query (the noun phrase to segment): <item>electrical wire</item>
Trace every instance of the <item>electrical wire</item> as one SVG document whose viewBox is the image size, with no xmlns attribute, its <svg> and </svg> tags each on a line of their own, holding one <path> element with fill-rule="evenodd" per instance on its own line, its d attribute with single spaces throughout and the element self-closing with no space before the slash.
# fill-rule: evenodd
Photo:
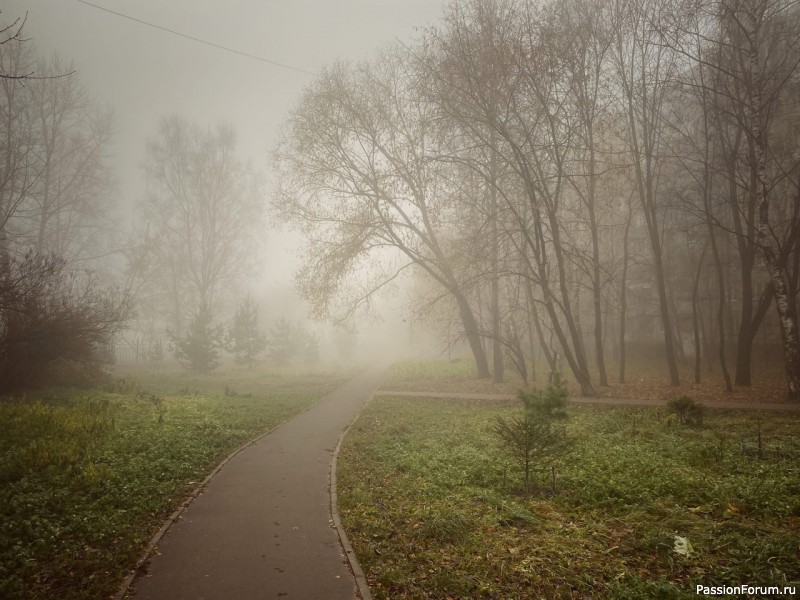
<svg viewBox="0 0 800 600">
<path fill-rule="evenodd" d="M 149 27 L 218 49 L 276 66 L 316 77 L 317 73 L 262 57 L 234 49 L 199 38 L 152 23 L 129 15 L 114 11 L 105 7 L 83 0 L 76 0 L 77 2 L 111 14 Z"/>
</svg>

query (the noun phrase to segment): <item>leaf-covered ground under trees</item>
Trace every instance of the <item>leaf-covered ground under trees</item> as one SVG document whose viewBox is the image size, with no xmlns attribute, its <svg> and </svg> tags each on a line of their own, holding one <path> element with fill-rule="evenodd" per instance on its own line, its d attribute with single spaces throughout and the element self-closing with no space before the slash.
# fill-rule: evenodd
<svg viewBox="0 0 800 600">
<path fill-rule="evenodd" d="M 718 368 L 712 373 L 704 372 L 700 383 L 694 383 L 692 367 L 684 364 L 681 370 L 681 385 L 671 386 L 664 361 L 640 359 L 629 361 L 625 384 L 617 382 L 618 365 L 609 360 L 609 387 L 599 387 L 597 374 L 593 372 L 593 381 L 599 396 L 610 398 L 630 398 L 663 401 L 681 395 L 688 395 L 698 401 L 724 401 L 757 403 L 764 402 L 768 403 L 785 402 L 787 393 L 786 379 L 778 363 L 754 368 L 752 386 L 735 387 L 733 393 L 725 393 L 723 380 Z M 447 360 L 412 360 L 395 363 L 381 387 L 386 390 L 402 391 L 501 394 L 516 395 L 517 390 L 524 387 L 522 380 L 516 372 L 507 367 L 504 382 L 497 385 L 490 380 L 478 380 L 473 362 L 467 358 L 452 362 Z M 543 366 L 538 365 L 538 379 L 529 382 L 529 387 L 546 385 L 547 376 Z M 574 395 L 580 394 L 580 389 L 567 369 L 562 375 Z"/>
<path fill-rule="evenodd" d="M 347 531 L 376 598 L 696 598 L 694 585 L 771 585 L 800 584 L 800 416 L 749 412 L 707 411 L 704 428 L 682 427 L 662 408 L 571 407 L 567 427 L 576 440 L 573 453 L 557 465 L 556 494 L 552 494 L 549 468 L 538 473 L 538 491 L 528 499 L 521 493 L 521 469 L 503 456 L 491 432 L 493 418 L 520 410 L 517 403 L 379 397 L 368 406 L 347 435 L 338 463 L 339 507 Z M 675 535 L 688 539 L 694 551 L 687 556 L 675 552 Z M 758 428 L 761 432 L 761 458 L 758 449 Z"/>
<path fill-rule="evenodd" d="M 154 372 L 130 369 L 117 371 L 118 379 L 104 388 L 87 391 L 59 389 L 20 397 L 0 399 L 0 419 L 4 429 L 0 441 L 0 597 L 6 599 L 68 599 L 103 598 L 114 592 L 128 569 L 134 566 L 152 535 L 223 457 L 240 445 L 297 414 L 342 382 L 347 374 L 304 369 L 224 369 L 204 377 L 180 371 Z"/>
</svg>

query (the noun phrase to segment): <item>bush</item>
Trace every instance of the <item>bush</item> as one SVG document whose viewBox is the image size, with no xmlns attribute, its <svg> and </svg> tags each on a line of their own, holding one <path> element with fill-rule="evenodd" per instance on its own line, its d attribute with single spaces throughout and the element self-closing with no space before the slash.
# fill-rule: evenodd
<svg viewBox="0 0 800 600">
<path fill-rule="evenodd" d="M 121 328 L 128 316 L 127 299 L 99 286 L 91 273 L 67 272 L 64 260 L 51 255 L 45 256 L 31 252 L 22 258 L 0 257 L 0 393 L 51 383 L 56 373 L 81 372 L 98 370 L 103 361 L 104 353 L 115 333 Z"/>
<path fill-rule="evenodd" d="M 703 423 L 704 409 L 703 405 L 697 402 L 689 396 L 684 395 L 668 401 L 667 406 L 668 410 L 677 416 L 679 423 L 692 426 L 701 426 Z"/>
</svg>

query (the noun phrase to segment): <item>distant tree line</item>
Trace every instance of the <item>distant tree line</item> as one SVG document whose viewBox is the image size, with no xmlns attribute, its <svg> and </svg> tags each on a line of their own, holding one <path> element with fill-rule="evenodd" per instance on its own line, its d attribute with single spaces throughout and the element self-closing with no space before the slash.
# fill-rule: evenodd
<svg viewBox="0 0 800 600">
<path fill-rule="evenodd" d="M 138 227 L 128 253 L 128 266 L 131 279 L 136 282 L 136 297 L 143 316 L 165 324 L 173 336 L 183 336 L 191 322 L 199 319 L 211 322 L 229 313 L 228 306 L 238 298 L 245 278 L 251 273 L 258 256 L 257 241 L 264 224 L 262 199 L 258 175 L 238 158 L 235 132 L 228 126 L 208 128 L 193 124 L 177 115 L 162 119 L 157 135 L 148 142 L 144 167 L 148 188 L 147 196 L 138 204 Z"/>
<path fill-rule="evenodd" d="M 277 320 L 267 335 L 262 331 L 259 325 L 257 305 L 248 295 L 239 305 L 227 327 L 212 324 L 208 312 L 198 314 L 188 326 L 188 330 L 183 336 L 171 335 L 174 355 L 187 369 L 197 372 L 210 372 L 220 364 L 221 350 L 231 354 L 235 363 L 250 368 L 265 354 L 272 363 L 283 366 L 295 361 L 310 365 L 319 362 L 319 336 L 283 317 Z"/>
<path fill-rule="evenodd" d="M 800 358 L 797 323 L 800 265 L 800 10 L 793 0 L 472 0 L 450 4 L 441 23 L 426 30 L 415 44 L 390 46 L 372 61 L 335 64 L 318 75 L 293 111 L 275 155 L 280 184 L 277 212 L 309 237 L 297 284 L 319 314 L 347 318 L 369 308 L 371 297 L 407 271 L 415 273 L 423 313 L 456 315 L 458 335 L 469 344 L 479 376 L 502 380 L 505 363 L 513 364 L 525 381 L 533 377 L 534 353 L 540 351 L 553 372 L 562 356 L 585 395 L 611 379 L 606 357 L 612 343 L 619 363 L 618 380 L 625 380 L 626 341 L 636 334 L 658 334 L 670 382 L 679 384 L 679 360 L 693 353 L 698 381 L 704 360 L 719 366 L 726 388 L 751 385 L 754 343 L 765 322 L 775 323 L 790 399 L 800 400 Z"/>
</svg>

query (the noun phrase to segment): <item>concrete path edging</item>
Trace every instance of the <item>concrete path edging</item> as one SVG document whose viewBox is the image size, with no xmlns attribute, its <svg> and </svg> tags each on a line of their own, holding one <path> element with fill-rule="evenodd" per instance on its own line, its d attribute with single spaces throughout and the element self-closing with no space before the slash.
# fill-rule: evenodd
<svg viewBox="0 0 800 600">
<path fill-rule="evenodd" d="M 244 447 L 213 474 L 177 519 L 168 524 L 148 560 L 136 574 L 127 592 L 139 600 L 229 600 L 253 600 L 269 596 L 334 600 L 372 600 L 366 579 L 343 529 L 338 511 L 334 461 L 346 432 L 373 396 L 385 368 L 378 366 L 364 370 L 308 409 Z"/>
<path fill-rule="evenodd" d="M 207 486 L 210 480 L 229 462 L 237 455 L 246 449 L 293 419 L 313 408 L 316 403 L 312 403 L 311 405 L 294 415 L 278 423 L 274 426 L 256 437 L 242 444 L 221 460 L 209 474 L 194 488 L 190 494 L 165 521 L 157 532 L 150 539 L 143 553 L 135 565 L 129 572 L 114 595 L 107 600 L 123 600 L 129 596 L 132 583 L 153 554 L 159 542 L 186 509 L 203 491 Z"/>
<path fill-rule="evenodd" d="M 357 422 L 364 410 L 373 399 L 373 394 L 362 407 L 354 418 L 343 432 L 333 454 L 330 470 L 330 502 L 331 518 L 339 536 L 339 540 L 356 583 L 361 600 L 373 600 L 365 575 L 349 540 L 338 513 L 336 468 L 338 458 L 343 442 L 353 425 Z"/>
</svg>

